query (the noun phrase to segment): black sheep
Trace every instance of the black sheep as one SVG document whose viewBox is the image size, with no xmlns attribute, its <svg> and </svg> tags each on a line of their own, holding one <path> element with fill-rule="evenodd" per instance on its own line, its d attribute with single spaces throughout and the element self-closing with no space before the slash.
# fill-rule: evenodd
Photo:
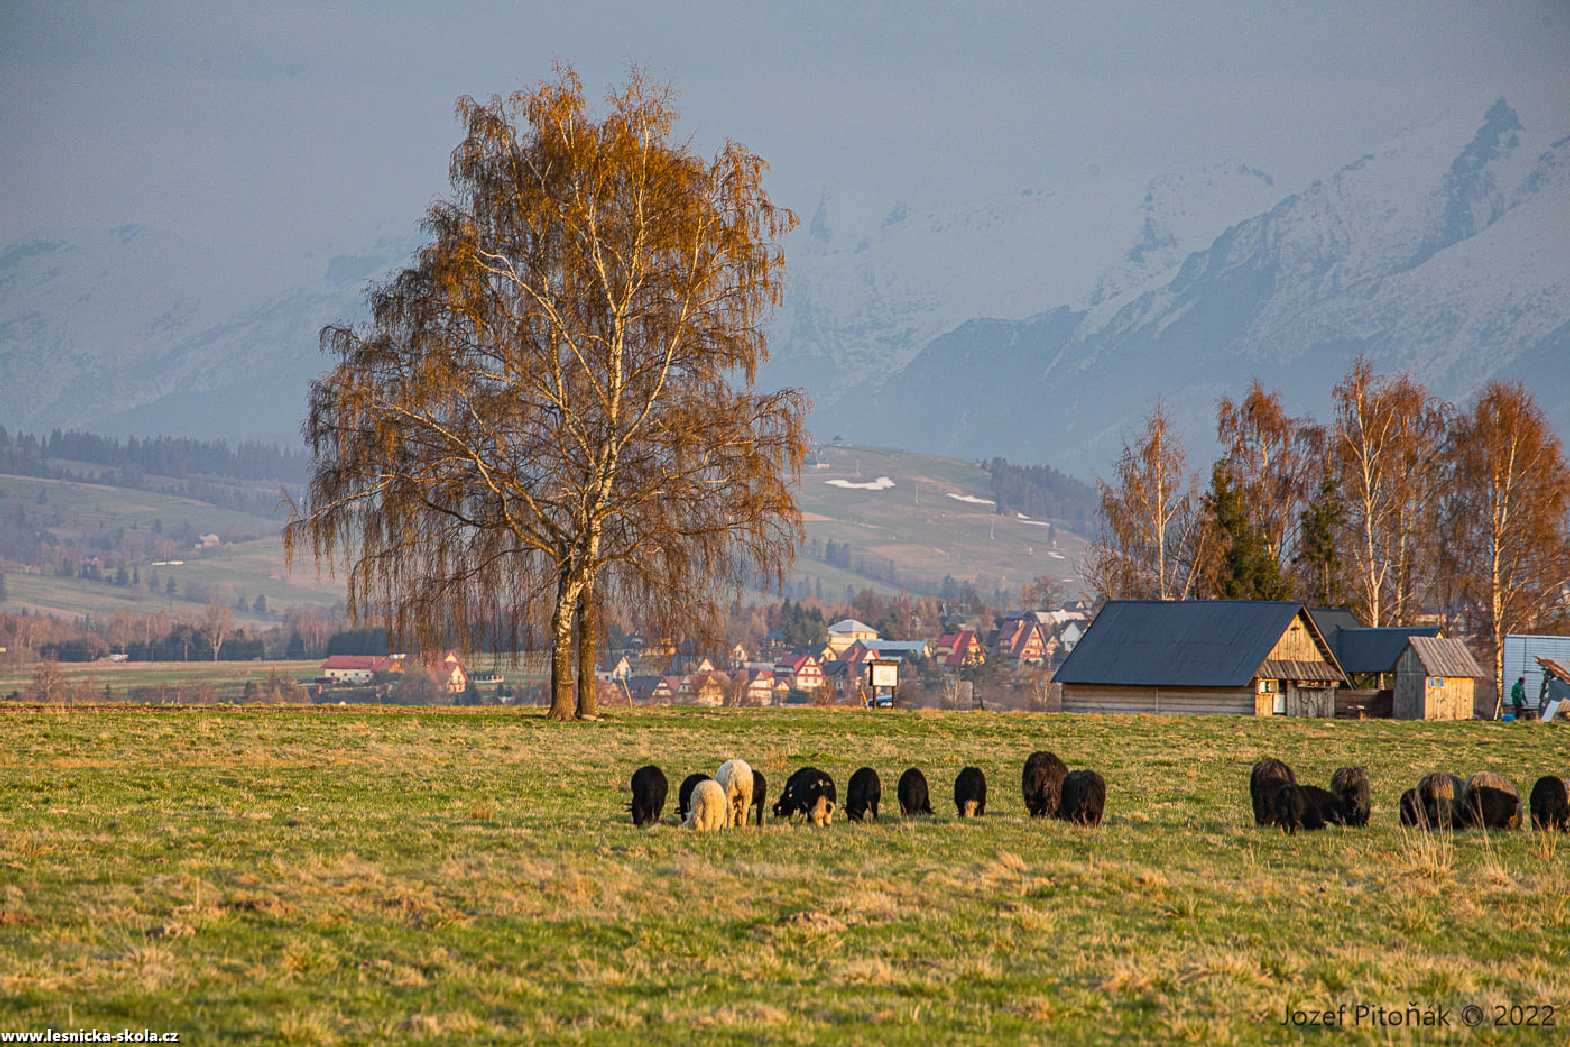
<svg viewBox="0 0 1570 1047">
<path fill-rule="evenodd" d="M 1297 781 L 1292 768 L 1276 758 L 1264 758 L 1254 764 L 1250 776 L 1250 791 L 1253 814 L 1257 825 L 1264 826 L 1272 824 L 1271 815 L 1271 800 L 1277 787 L 1281 784 L 1297 785 Z"/>
<path fill-rule="evenodd" d="M 1349 826 L 1362 827 L 1368 824 L 1371 812 L 1371 792 L 1369 780 L 1364 767 L 1342 767 L 1335 771 L 1331 779 L 1330 790 L 1341 801 L 1344 823 Z"/>
<path fill-rule="evenodd" d="M 1532 828 L 1541 831 L 1570 831 L 1570 781 L 1556 776 L 1542 776 L 1534 784 L 1529 801 Z"/>
<path fill-rule="evenodd" d="M 911 767 L 903 772 L 898 782 L 898 798 L 902 815 L 909 816 L 920 814 L 933 815 L 930 803 L 927 779 L 919 768 Z"/>
<path fill-rule="evenodd" d="M 1413 788 L 1405 791 L 1400 797 L 1399 804 L 1400 823 L 1404 826 L 1426 829 L 1428 824 L 1417 789 Z"/>
<path fill-rule="evenodd" d="M 1031 817 L 1052 817 L 1057 813 L 1061 799 L 1063 786 L 1068 770 L 1063 761 L 1050 751 L 1035 751 L 1027 759 L 1023 767 L 1021 784 L 1024 806 Z"/>
<path fill-rule="evenodd" d="M 1449 830 L 1455 827 L 1460 820 L 1459 811 L 1465 792 L 1465 782 L 1456 775 L 1443 772 L 1436 772 L 1425 776 L 1418 782 L 1417 793 L 1427 828 L 1439 830 Z"/>
<path fill-rule="evenodd" d="M 791 817 L 798 815 L 809 817 L 821 816 L 824 809 L 820 802 L 826 803 L 827 815 L 831 816 L 837 797 L 834 780 L 827 773 L 815 767 L 807 766 L 792 773 L 772 809 L 775 817 Z"/>
<path fill-rule="evenodd" d="M 958 816 L 961 818 L 981 816 L 985 814 L 986 793 L 986 784 L 983 772 L 978 768 L 972 766 L 963 768 L 956 778 L 954 788 L 954 799 Z"/>
<path fill-rule="evenodd" d="M 658 822 L 667 796 L 668 784 L 666 777 L 658 766 L 647 765 L 636 769 L 631 778 L 631 800 L 629 807 L 633 824 L 640 827 Z"/>
<path fill-rule="evenodd" d="M 1328 824 L 1341 824 L 1343 820 L 1341 803 L 1333 793 L 1319 787 L 1280 783 L 1272 794 L 1269 802 L 1271 822 L 1291 835 L 1300 830 L 1307 831 L 1323 830 Z"/>
<path fill-rule="evenodd" d="M 693 791 L 699 783 L 712 777 L 701 773 L 694 773 L 684 779 L 679 788 L 677 813 L 679 822 L 685 822 L 690 808 L 690 801 Z"/>
<path fill-rule="evenodd" d="M 1099 826 L 1103 818 L 1106 789 L 1104 779 L 1094 770 L 1082 769 L 1069 772 L 1062 783 L 1061 798 L 1056 814 L 1059 819 L 1073 823 L 1089 826 Z"/>
<path fill-rule="evenodd" d="M 876 821 L 881 800 L 881 781 L 875 770 L 869 767 L 861 767 L 852 774 L 847 785 L 847 797 L 845 808 L 848 819 L 852 821 Z"/>
<path fill-rule="evenodd" d="M 767 785 L 765 777 L 760 771 L 752 769 L 753 781 L 752 804 L 757 826 L 762 826 L 764 817 L 766 789 Z"/>
<path fill-rule="evenodd" d="M 1514 830 L 1520 827 L 1521 807 L 1519 794 L 1514 785 L 1502 776 L 1489 772 L 1480 772 L 1472 776 L 1466 784 L 1457 818 L 1459 827 L 1478 828 L 1493 830 Z"/>
</svg>

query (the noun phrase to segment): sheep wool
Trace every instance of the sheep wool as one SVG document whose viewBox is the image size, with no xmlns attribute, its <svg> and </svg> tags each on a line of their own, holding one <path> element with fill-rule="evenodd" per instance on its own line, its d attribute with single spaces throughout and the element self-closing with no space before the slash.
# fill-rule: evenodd
<svg viewBox="0 0 1570 1047">
<path fill-rule="evenodd" d="M 727 826 L 728 810 L 725 790 L 714 779 L 705 779 L 694 788 L 691 798 L 685 827 L 700 831 L 717 831 Z"/>
<path fill-rule="evenodd" d="M 747 762 L 738 758 L 732 758 L 722 763 L 715 776 L 715 780 L 723 788 L 728 807 L 726 827 L 745 826 L 748 811 L 751 806 L 754 781 L 752 770 Z"/>
</svg>

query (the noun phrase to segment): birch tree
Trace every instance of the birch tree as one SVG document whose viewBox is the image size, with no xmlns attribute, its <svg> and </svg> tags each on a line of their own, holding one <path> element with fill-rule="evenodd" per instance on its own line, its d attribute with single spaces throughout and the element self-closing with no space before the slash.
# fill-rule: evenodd
<svg viewBox="0 0 1570 1047">
<path fill-rule="evenodd" d="M 1570 474 L 1561 445 L 1535 401 L 1522 384 L 1497 382 L 1490 383 L 1458 424 L 1454 446 L 1453 494 L 1446 515 L 1451 524 L 1450 548 L 1458 574 L 1459 587 L 1492 648 L 1494 680 L 1501 688 L 1495 712 L 1497 718 L 1502 700 L 1502 652 L 1504 636 L 1564 615 L 1570 582 Z"/>
<path fill-rule="evenodd" d="M 1302 508 L 1311 498 L 1321 471 L 1325 439 L 1323 428 L 1309 420 L 1289 417 L 1278 392 L 1267 392 L 1256 378 L 1240 402 L 1223 396 L 1217 408 L 1217 435 L 1231 479 L 1237 485 L 1248 519 L 1280 570 L 1290 564 Z"/>
<path fill-rule="evenodd" d="M 1115 483 L 1100 482 L 1099 534 L 1083 567 L 1089 582 L 1102 596 L 1167 599 L 1183 599 L 1192 589 L 1196 559 L 1192 546 L 1198 527 L 1193 482 L 1187 471 L 1187 454 L 1162 405 L 1158 402 L 1140 434 L 1131 443 L 1126 439 L 1115 470 Z"/>
<path fill-rule="evenodd" d="M 457 103 L 466 134 L 450 161 L 451 195 L 431 206 L 424 223 L 431 240 L 412 265 L 373 291 L 371 327 L 328 326 L 321 341 L 338 365 L 312 389 L 307 436 L 317 459 L 308 494 L 286 533 L 289 554 L 301 548 L 346 570 L 350 613 L 379 617 L 399 636 L 435 644 L 488 625 L 515 649 L 543 632 L 551 650 L 551 717 L 594 715 L 593 675 L 600 609 L 608 599 L 629 600 L 644 624 L 701 629 L 718 619 L 715 601 L 741 573 L 782 578 L 802 531 L 790 486 L 805 456 L 804 402 L 797 392 L 759 393 L 752 382 L 768 351 L 761 321 L 779 297 L 784 261 L 776 242 L 796 221 L 763 191 L 763 159 L 730 141 L 707 160 L 675 138 L 670 91 L 635 72 L 594 120 L 575 72 L 566 68 L 555 80 L 507 97 Z"/>
</svg>

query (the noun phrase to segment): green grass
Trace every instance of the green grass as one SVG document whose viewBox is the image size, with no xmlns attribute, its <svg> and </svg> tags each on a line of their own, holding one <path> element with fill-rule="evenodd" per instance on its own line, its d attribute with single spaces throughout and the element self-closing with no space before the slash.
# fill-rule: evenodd
<svg viewBox="0 0 1570 1047">
<path fill-rule="evenodd" d="M 1397 793 L 1427 769 L 1499 770 L 1526 790 L 1538 774 L 1570 772 L 1570 733 L 1554 726 L 810 711 L 621 710 L 597 723 L 553 725 L 529 713 L 317 711 L 7 712 L 0 768 L 0 1029 L 89 1026 L 180 1029 L 188 1042 L 515 1041 L 686 1043 L 1298 1042 L 1303 1034 L 1277 1024 L 1287 1006 L 1544 1003 L 1559 1006 L 1559 1028 L 1484 1037 L 1510 1043 L 1563 1042 L 1570 1001 L 1570 844 L 1558 854 L 1529 832 L 1426 839 L 1398 829 Z M 880 824 L 750 829 L 700 836 L 667 824 L 642 832 L 626 824 L 626 778 L 642 762 L 661 763 L 672 784 L 733 754 L 750 759 L 776 792 L 791 768 L 813 762 L 843 783 L 864 762 L 880 770 L 888 799 Z M 1268 752 L 1289 760 L 1303 779 L 1322 783 L 1340 763 L 1365 763 L 1375 784 L 1374 825 L 1289 838 L 1251 826 L 1245 782 L 1251 760 Z M 1017 791 L 1020 762 L 1037 746 L 1104 773 L 1109 783 L 1108 820 L 1098 831 L 1026 820 Z M 987 817 L 959 823 L 946 801 L 954 774 L 967 762 L 984 768 L 991 786 Z M 889 815 L 900 769 L 924 766 L 939 816 L 915 822 Z M 1406 1031 L 1357 1028 L 1335 1036 L 1355 1042 L 1410 1041 Z"/>
<path fill-rule="evenodd" d="M 209 684 L 221 697 L 234 698 L 240 695 L 247 681 L 263 682 L 273 672 L 302 680 L 312 680 L 320 674 L 321 659 L 300 660 L 131 662 L 116 663 L 105 660 L 86 663 L 60 663 L 59 668 L 66 679 L 99 695 L 107 684 L 119 700 L 125 700 L 131 690 L 140 686 Z M 36 672 L 33 666 L 0 666 L 0 694 L 26 693 Z"/>
</svg>

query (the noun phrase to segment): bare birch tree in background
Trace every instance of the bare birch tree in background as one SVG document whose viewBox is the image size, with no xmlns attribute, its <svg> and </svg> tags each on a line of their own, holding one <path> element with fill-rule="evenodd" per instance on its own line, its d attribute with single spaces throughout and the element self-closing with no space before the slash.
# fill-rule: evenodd
<svg viewBox="0 0 1570 1047">
<path fill-rule="evenodd" d="M 741 574 L 781 578 L 802 531 L 790 486 L 805 456 L 804 403 L 797 392 L 757 393 L 752 379 L 767 355 L 761 320 L 779 298 L 784 261 L 776 242 L 796 221 L 761 188 L 765 162 L 732 141 L 707 160 L 671 138 L 675 115 L 668 90 L 635 73 L 597 122 L 589 116 L 580 81 L 571 69 L 530 91 L 457 106 L 467 134 L 451 158 L 452 196 L 431 206 L 424 222 L 432 240 L 411 266 L 374 291 L 369 331 L 336 325 L 322 330 L 323 349 L 339 358 L 333 373 L 313 385 L 306 433 L 317 459 L 307 499 L 286 531 L 286 553 L 308 546 L 317 559 L 345 567 L 350 614 L 383 620 L 397 636 L 440 645 L 453 633 L 466 643 L 480 626 L 502 631 L 515 649 L 545 621 L 551 652 L 550 717 L 592 716 L 599 607 L 621 599 L 650 627 L 719 628 L 716 602 Z M 578 643 L 576 707 L 572 699 L 574 632 Z"/>
<path fill-rule="evenodd" d="M 1231 477 L 1240 490 L 1247 516 L 1284 575 L 1289 567 L 1303 506 L 1314 496 L 1322 471 L 1325 440 L 1324 429 L 1309 419 L 1292 418 L 1285 412 L 1279 392 L 1266 392 L 1257 378 L 1240 403 L 1223 396 L 1217 407 L 1217 436 Z"/>
<path fill-rule="evenodd" d="M 1126 439 L 1115 470 L 1115 483 L 1100 482 L 1099 532 L 1088 553 L 1082 574 L 1097 593 L 1110 598 L 1182 599 L 1192 591 L 1197 558 L 1194 547 L 1198 529 L 1193 480 L 1188 474 L 1186 450 L 1174 432 L 1163 405 L 1158 402 L 1139 436 L 1130 444 Z"/>
<path fill-rule="evenodd" d="M 1375 375 L 1367 358 L 1359 357 L 1333 393 L 1334 415 L 1329 447 L 1344 506 L 1345 547 L 1354 598 L 1368 626 L 1399 624 L 1419 606 L 1424 557 L 1422 543 L 1437 530 L 1431 523 L 1443 474 L 1447 423 L 1445 409 L 1407 375 L 1388 378 Z"/>
<path fill-rule="evenodd" d="M 1456 425 L 1452 495 L 1446 513 L 1452 529 L 1448 545 L 1458 574 L 1459 588 L 1492 647 L 1494 680 L 1501 689 L 1494 714 L 1497 718 L 1503 698 L 1502 651 L 1505 636 L 1564 616 L 1570 577 L 1570 474 L 1561 445 L 1531 394 L 1521 384 L 1492 381 Z"/>
</svg>

